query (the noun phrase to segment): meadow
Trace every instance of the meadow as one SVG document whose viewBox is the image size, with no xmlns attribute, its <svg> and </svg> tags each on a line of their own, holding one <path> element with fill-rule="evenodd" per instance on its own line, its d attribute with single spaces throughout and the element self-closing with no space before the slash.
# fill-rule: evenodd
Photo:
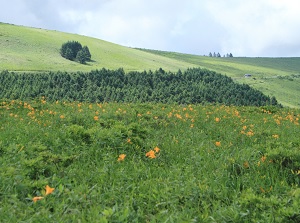
<svg viewBox="0 0 300 223">
<path fill-rule="evenodd" d="M 298 109 L 271 107 L 246 107 L 202 105 L 183 105 L 151 103 L 99 103 L 55 101 L 50 103 L 43 97 L 26 101 L 1 99 L 0 104 L 0 214 L 2 222 L 243 222 L 300 222 L 300 188 L 299 122 L 300 114 Z"/>
</svg>

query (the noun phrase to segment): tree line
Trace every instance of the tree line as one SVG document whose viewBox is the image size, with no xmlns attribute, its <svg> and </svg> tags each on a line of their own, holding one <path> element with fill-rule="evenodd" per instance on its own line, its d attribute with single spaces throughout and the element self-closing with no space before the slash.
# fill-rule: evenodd
<svg viewBox="0 0 300 223">
<path fill-rule="evenodd" d="M 211 52 L 207 55 L 210 57 L 221 57 L 221 55 L 218 51 L 218 53 L 213 52 L 212 54 Z M 225 55 L 224 53 L 223 57 L 233 57 L 233 54 L 232 53 L 228 53 Z"/>
<path fill-rule="evenodd" d="M 256 106 L 273 105 L 278 105 L 276 98 L 267 96 L 261 92 L 252 88 L 248 85 L 235 83 L 231 78 L 206 69 L 195 68 L 184 71 L 172 72 L 166 72 L 161 69 L 155 71 L 133 72 L 125 73 L 123 69 L 110 70 L 104 69 L 96 70 L 87 73 L 81 72 L 72 73 L 62 72 L 32 73 L 33 74 L 2 71 L 0 74 L 0 98 L 25 100 L 44 96 L 50 101 L 62 100 L 71 101 L 110 102 L 155 102 L 168 103 L 189 104 L 210 103 L 230 105 Z"/>
</svg>

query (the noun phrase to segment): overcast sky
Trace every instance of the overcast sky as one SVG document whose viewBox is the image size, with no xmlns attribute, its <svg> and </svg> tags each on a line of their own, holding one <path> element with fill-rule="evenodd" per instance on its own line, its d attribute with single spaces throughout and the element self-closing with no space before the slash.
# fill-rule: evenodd
<svg viewBox="0 0 300 223">
<path fill-rule="evenodd" d="M 222 55 L 230 52 L 235 56 L 262 57 L 300 57 L 300 0 L 175 0 L 0 0 L 0 21 L 2 22 L 80 34 L 94 37 L 127 46 L 195 54 L 206 55 L 210 52 L 218 52 Z"/>
</svg>

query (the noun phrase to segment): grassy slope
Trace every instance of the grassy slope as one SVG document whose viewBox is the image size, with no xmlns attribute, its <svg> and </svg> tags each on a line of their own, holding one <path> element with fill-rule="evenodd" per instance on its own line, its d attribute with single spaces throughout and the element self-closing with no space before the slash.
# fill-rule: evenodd
<svg viewBox="0 0 300 223">
<path fill-rule="evenodd" d="M 300 94 L 300 80 L 299 76 L 300 72 L 300 58 L 226 58 L 215 58 L 193 55 L 177 53 L 152 50 L 142 50 L 144 51 L 151 52 L 155 54 L 167 57 L 185 62 L 194 64 L 194 66 L 198 66 L 213 70 L 231 77 L 234 78 L 237 82 L 249 84 L 251 86 L 271 96 L 275 96 L 283 105 L 293 107 L 300 107 L 299 92 Z M 252 78 L 243 78 L 246 73 L 252 74 Z M 296 73 L 299 77 L 293 77 Z M 278 76 L 286 77 L 283 79 Z"/>
<path fill-rule="evenodd" d="M 192 65 L 185 62 L 180 61 L 145 52 L 111 43 L 97 39 L 79 35 L 26 27 L 0 23 L 0 70 L 29 71 L 59 70 L 72 71 L 89 71 L 95 69 L 100 69 L 103 67 L 110 69 L 116 69 L 122 67 L 127 71 L 136 70 L 142 71 L 151 69 L 154 70 L 161 67 L 166 70 L 171 70 L 175 71 Z M 78 41 L 83 45 L 87 45 L 91 52 L 93 62 L 88 63 L 88 65 L 84 65 L 63 59 L 59 53 L 61 44 L 70 40 L 74 40 Z"/>
</svg>

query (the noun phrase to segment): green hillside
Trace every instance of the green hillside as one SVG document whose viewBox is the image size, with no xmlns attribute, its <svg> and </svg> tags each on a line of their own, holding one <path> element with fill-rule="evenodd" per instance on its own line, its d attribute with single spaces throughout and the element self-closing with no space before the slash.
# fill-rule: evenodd
<svg viewBox="0 0 300 223">
<path fill-rule="evenodd" d="M 104 68 L 115 69 L 122 67 L 126 71 L 138 70 L 140 71 L 152 69 L 153 70 L 161 68 L 165 70 L 171 70 L 175 71 L 193 66 L 188 63 L 156 55 L 130 48 L 93 38 L 79 35 L 41 29 L 13 25 L 0 23 L 0 69 L 12 71 L 55 71 L 59 70 L 64 71 L 87 71 Z M 92 57 L 92 61 L 85 65 L 70 61 L 62 58 L 59 52 L 62 44 L 71 40 L 79 41 L 83 45 L 87 45 L 91 51 Z"/>
<path fill-rule="evenodd" d="M 102 68 L 113 69 L 123 68 L 126 72 L 131 71 L 155 70 L 161 68 L 167 71 L 176 71 L 180 69 L 184 70 L 193 67 L 200 67 L 209 69 L 231 77 L 239 83 L 245 83 L 261 91 L 265 94 L 270 96 L 274 96 L 285 106 L 296 107 L 300 108 L 300 101 L 299 97 L 300 87 L 300 58 L 213 58 L 201 56 L 160 51 L 133 49 L 94 38 L 73 34 L 1 23 L 0 24 L 0 70 L 19 71 L 70 71 L 74 72 L 79 71 L 89 71 Z M 70 61 L 65 59 L 60 56 L 59 51 L 61 44 L 70 40 L 78 41 L 83 45 L 87 45 L 91 51 L 92 57 L 92 61 L 85 65 Z M 243 78 L 246 73 L 252 74 L 252 78 Z"/>
<path fill-rule="evenodd" d="M 300 107 L 300 100 L 299 96 L 300 92 L 300 57 L 294 58 L 250 58 L 244 57 L 222 58 L 224 57 L 218 58 L 177 53 L 153 50 L 139 49 L 143 51 L 170 58 L 193 64 L 195 66 L 203 67 L 226 75 L 231 77 L 239 83 L 246 83 L 268 95 L 276 97 L 283 105 L 293 107 Z M 243 74 L 252 74 L 251 78 L 245 78 Z"/>
</svg>

